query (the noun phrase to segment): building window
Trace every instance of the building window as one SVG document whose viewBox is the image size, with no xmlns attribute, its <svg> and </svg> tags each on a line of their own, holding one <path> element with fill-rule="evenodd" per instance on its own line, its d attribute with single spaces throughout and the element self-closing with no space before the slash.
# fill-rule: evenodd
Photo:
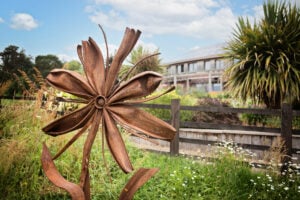
<svg viewBox="0 0 300 200">
<path fill-rule="evenodd" d="M 198 71 L 197 70 L 197 63 L 189 63 L 188 68 L 188 72 L 191 73 Z"/>
<path fill-rule="evenodd" d="M 210 67 L 211 70 L 216 69 L 216 60 L 211 60 L 210 63 L 211 66 Z"/>
<path fill-rule="evenodd" d="M 222 91 L 221 84 L 219 83 L 213 83 L 212 86 L 213 91 Z"/>
<path fill-rule="evenodd" d="M 171 65 L 168 69 L 168 74 L 171 75 L 175 74 L 176 72 L 176 66 L 175 65 Z"/>
<path fill-rule="evenodd" d="M 208 60 L 210 61 L 205 61 L 204 66 L 205 71 L 209 71 L 211 68 L 212 64 L 210 63 L 213 61 Z"/>
<path fill-rule="evenodd" d="M 184 64 L 181 64 L 176 66 L 177 70 L 177 74 L 180 74 L 184 72 Z"/>
<path fill-rule="evenodd" d="M 204 71 L 204 61 L 198 61 L 197 65 L 198 63 L 198 71 Z"/>
<path fill-rule="evenodd" d="M 216 69 L 220 70 L 223 69 L 224 69 L 224 61 L 222 60 L 216 60 Z"/>
<path fill-rule="evenodd" d="M 184 71 L 184 64 L 181 64 L 179 67 L 179 73 L 183 73 Z"/>
</svg>

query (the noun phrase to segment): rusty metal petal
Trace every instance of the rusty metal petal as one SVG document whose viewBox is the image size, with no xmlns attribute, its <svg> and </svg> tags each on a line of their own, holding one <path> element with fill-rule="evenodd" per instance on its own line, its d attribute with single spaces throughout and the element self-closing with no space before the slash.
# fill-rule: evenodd
<svg viewBox="0 0 300 200">
<path fill-rule="evenodd" d="M 133 168 L 128 155 L 124 142 L 116 125 L 114 121 L 106 110 L 104 110 L 103 113 L 103 119 L 104 119 L 103 123 L 104 129 L 103 129 L 105 134 L 107 143 L 110 150 L 114 158 L 122 170 L 126 173 L 133 171 Z"/>
<path fill-rule="evenodd" d="M 46 78 L 49 84 L 58 89 L 63 91 L 74 95 L 85 99 L 89 99 L 96 95 L 96 94 L 93 90 L 89 85 L 86 79 L 85 79 L 78 73 L 73 71 L 61 69 L 53 69 Z"/>
<path fill-rule="evenodd" d="M 161 139 L 167 140 L 169 141 L 173 139 L 176 132 L 176 130 L 171 125 L 148 113 L 133 106 L 125 105 L 127 106 L 119 105 L 113 105 L 115 106 L 110 106 L 109 109 L 112 113 L 113 118 L 123 125 L 128 126 L 138 131 L 140 131 L 150 136 Z"/>
<path fill-rule="evenodd" d="M 162 80 L 162 76 L 159 74 L 155 72 L 150 71 L 146 71 L 139 74 L 130 79 L 129 81 L 125 83 L 117 89 L 109 100 L 109 103 L 113 103 L 119 101 L 124 101 L 128 99 L 133 99 L 143 97 L 148 95 L 152 93 L 159 85 Z"/>
<path fill-rule="evenodd" d="M 115 82 L 122 63 L 131 51 L 136 43 L 141 33 L 139 30 L 136 31 L 133 29 L 126 28 L 126 30 L 123 39 L 119 48 L 116 54 L 113 59 L 111 66 L 109 67 L 108 72 L 106 77 L 105 88 L 105 95 L 109 95 L 110 92 Z"/>
<path fill-rule="evenodd" d="M 120 196 L 119 200 L 131 200 L 133 197 L 136 191 L 144 184 L 155 174 L 160 170 L 157 168 L 145 169 L 147 168 L 140 168 L 131 178 L 123 189 Z"/>
<path fill-rule="evenodd" d="M 44 132 L 48 134 L 53 136 L 57 136 L 77 129 L 81 128 L 89 122 L 89 121 L 93 116 L 95 112 L 96 108 L 95 108 L 93 103 L 92 102 L 82 108 L 75 111 L 56 120 L 52 122 L 43 128 L 42 129 Z"/>
<path fill-rule="evenodd" d="M 58 171 L 52 159 L 49 151 L 45 143 L 43 143 L 43 147 L 41 160 L 43 169 L 46 175 L 51 182 L 58 187 L 59 187 L 65 190 L 71 195 L 72 199 L 73 200 L 85 200 L 85 196 L 83 191 L 82 188 L 78 185 L 68 181 L 63 177 L 61 175 Z"/>
<path fill-rule="evenodd" d="M 77 50 L 80 59 L 83 65 L 85 73 L 89 82 L 91 87 L 100 95 L 103 95 L 104 90 L 105 76 L 105 69 L 103 56 L 100 49 L 96 43 L 92 38 L 88 38 L 90 39 L 88 41 L 84 41 L 82 42 L 82 46 L 78 45 Z"/>
<path fill-rule="evenodd" d="M 93 144 L 97 134 L 102 116 L 102 110 L 96 110 L 96 111 L 93 118 L 93 122 L 90 129 L 84 145 L 83 152 L 82 164 L 80 180 L 80 185 L 83 187 L 87 184 L 86 181 L 89 181 L 89 176 L 88 171 L 90 155 L 92 147 Z"/>
</svg>

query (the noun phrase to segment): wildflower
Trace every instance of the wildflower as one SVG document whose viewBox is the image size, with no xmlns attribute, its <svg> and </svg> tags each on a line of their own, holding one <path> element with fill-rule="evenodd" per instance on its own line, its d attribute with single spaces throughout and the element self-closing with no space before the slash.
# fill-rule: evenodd
<svg viewBox="0 0 300 200">
<path fill-rule="evenodd" d="M 290 189 L 288 187 L 284 187 L 284 191 L 285 189 L 286 191 Z"/>
<path fill-rule="evenodd" d="M 262 168 L 262 165 L 258 164 L 257 163 L 257 168 Z"/>
</svg>

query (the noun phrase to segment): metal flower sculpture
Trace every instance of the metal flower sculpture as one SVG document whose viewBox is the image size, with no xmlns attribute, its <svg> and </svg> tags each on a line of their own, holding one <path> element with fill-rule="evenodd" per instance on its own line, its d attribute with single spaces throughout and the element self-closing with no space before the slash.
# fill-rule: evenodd
<svg viewBox="0 0 300 200">
<path fill-rule="evenodd" d="M 42 129 L 44 132 L 52 136 L 58 136 L 78 129 L 79 130 L 63 148 L 52 158 L 45 143 L 43 147 L 42 159 L 42 165 L 46 175 L 52 183 L 68 191 L 73 199 L 90 199 L 90 187 L 89 162 L 91 149 L 100 125 L 102 125 L 102 138 L 105 138 L 108 146 L 115 160 L 121 169 L 126 173 L 133 171 L 133 167 L 131 163 L 122 138 L 119 131 L 117 124 L 152 137 L 170 141 L 174 136 L 176 131 L 172 126 L 165 122 L 134 106 L 135 103 L 145 102 L 158 97 L 146 97 L 156 90 L 162 80 L 162 76 L 156 72 L 147 71 L 139 74 L 126 81 L 124 76 L 119 82 L 117 76 L 123 61 L 131 51 L 136 43 L 141 33 L 132 29 L 126 28 L 125 34 L 118 50 L 111 63 L 105 63 L 100 49 L 92 38 L 87 41 L 83 41 L 82 45 L 78 45 L 77 50 L 78 55 L 84 67 L 85 77 L 75 72 L 62 69 L 58 69 L 52 70 L 46 79 L 49 84 L 54 87 L 65 92 L 72 94 L 80 98 L 72 101 L 78 101 L 86 104 L 85 106 L 51 123 Z M 67 181 L 60 175 L 55 166 L 53 160 L 60 156 L 69 146 L 83 134 L 88 127 L 90 127 L 83 149 L 82 167 L 79 185 Z M 139 169 L 128 183 L 121 193 L 120 199 L 131 199 L 135 191 L 152 176 L 157 172 L 157 169 Z M 107 41 L 103 29 L 100 27 L 103 33 L 106 45 L 108 55 Z M 159 96 L 160 96 L 170 91 L 175 88 L 171 88 Z"/>
</svg>

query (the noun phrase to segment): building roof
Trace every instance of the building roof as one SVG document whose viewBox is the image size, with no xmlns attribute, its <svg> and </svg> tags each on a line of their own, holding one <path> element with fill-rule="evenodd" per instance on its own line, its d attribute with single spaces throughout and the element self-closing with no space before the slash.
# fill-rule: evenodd
<svg viewBox="0 0 300 200">
<path fill-rule="evenodd" d="M 223 56 L 224 52 L 224 44 L 217 44 L 219 45 L 215 45 L 203 48 L 197 48 L 187 53 L 184 57 L 184 58 L 172 61 L 166 63 L 166 65 L 174 65 L 178 64 L 187 63 L 193 62 L 201 60 L 206 60 L 220 58 L 225 57 Z"/>
</svg>

